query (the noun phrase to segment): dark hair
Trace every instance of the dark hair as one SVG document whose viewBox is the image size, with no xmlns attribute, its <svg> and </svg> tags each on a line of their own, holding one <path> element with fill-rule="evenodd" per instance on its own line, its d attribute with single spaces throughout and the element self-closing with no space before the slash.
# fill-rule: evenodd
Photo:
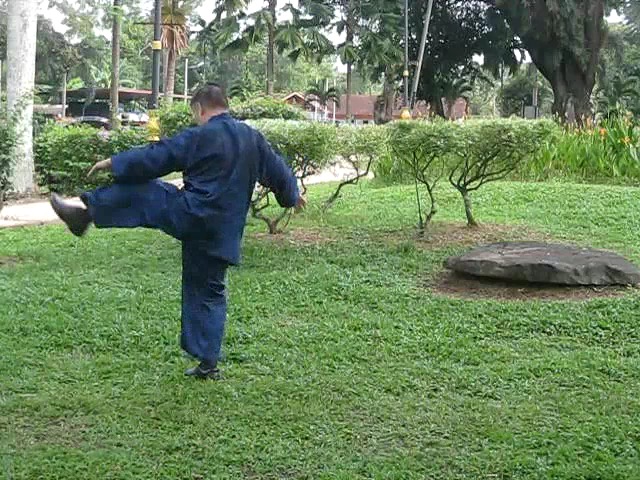
<svg viewBox="0 0 640 480">
<path fill-rule="evenodd" d="M 191 100 L 191 105 L 195 106 L 196 104 L 200 105 L 203 110 L 224 109 L 228 109 L 228 100 L 224 88 L 220 85 L 216 83 L 209 83 L 204 86 L 200 87 L 193 96 Z"/>
</svg>

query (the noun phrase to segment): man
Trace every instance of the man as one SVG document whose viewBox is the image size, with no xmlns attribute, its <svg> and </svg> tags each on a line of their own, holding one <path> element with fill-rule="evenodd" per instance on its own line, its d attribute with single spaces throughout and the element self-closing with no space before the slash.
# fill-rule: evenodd
<svg viewBox="0 0 640 480">
<path fill-rule="evenodd" d="M 275 153 L 261 134 L 247 125 L 233 119 L 228 112 L 228 101 L 222 88 L 214 83 L 197 90 L 191 102 L 194 117 L 199 125 L 158 143 L 125 152 L 95 164 L 88 175 L 103 170 L 111 171 L 115 184 L 84 193 L 81 197 L 84 207 L 73 204 L 54 194 L 51 198 L 52 208 L 76 236 L 84 235 L 92 222 L 98 228 L 132 228 L 141 227 L 159 229 L 182 242 L 182 321 L 181 346 L 188 353 L 200 361 L 199 365 L 186 371 L 186 375 L 201 378 L 220 378 L 217 364 L 222 342 L 227 309 L 225 281 L 227 266 L 239 264 L 241 242 L 252 195 L 257 182 L 273 191 L 279 204 L 286 208 L 303 208 L 307 202 L 300 196 L 295 177 L 283 160 Z M 183 172 L 184 190 L 156 179 L 175 171 Z"/>
</svg>

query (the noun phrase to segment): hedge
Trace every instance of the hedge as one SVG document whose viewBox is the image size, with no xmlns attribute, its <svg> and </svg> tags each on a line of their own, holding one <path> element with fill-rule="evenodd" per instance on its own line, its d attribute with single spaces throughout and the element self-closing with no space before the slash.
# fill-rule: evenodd
<svg viewBox="0 0 640 480">
<path fill-rule="evenodd" d="M 230 108 L 231 115 L 240 120 L 263 120 L 267 119 L 280 120 L 305 120 L 305 116 L 304 111 L 281 100 L 267 97 L 258 97 L 239 102 L 231 101 Z M 161 136 L 171 136 L 188 127 L 193 125 L 193 121 L 191 109 L 188 104 L 181 102 L 175 102 L 172 104 L 166 104 L 161 107 L 158 113 Z"/>
<path fill-rule="evenodd" d="M 65 126 L 49 122 L 44 128 L 42 132 L 36 139 L 34 147 L 36 172 L 39 184 L 52 191 L 70 195 L 76 195 L 87 189 L 102 185 L 109 181 L 109 175 L 100 175 L 92 179 L 87 179 L 87 172 L 94 163 L 122 151 L 138 146 L 143 145 L 147 142 L 148 134 L 145 129 L 123 129 L 111 132 L 107 136 L 94 127 L 83 125 L 77 125 Z"/>
<path fill-rule="evenodd" d="M 319 122 L 274 120 L 259 120 L 249 122 L 264 134 L 277 151 L 281 153 L 296 175 L 305 193 L 307 178 L 338 162 L 345 162 L 352 167 L 353 175 L 340 182 L 324 206 L 329 207 L 338 197 L 344 186 L 356 183 L 374 168 L 379 175 L 381 163 L 387 171 L 404 180 L 409 179 L 415 184 L 419 226 L 423 231 L 436 213 L 436 190 L 442 180 L 448 181 L 461 195 L 469 225 L 475 225 L 471 203 L 471 194 L 489 182 L 505 178 L 521 167 L 528 160 L 534 160 L 546 139 L 556 138 L 559 128 L 551 121 L 501 120 L 469 121 L 461 124 L 444 121 L 427 122 L 423 121 L 395 122 L 385 126 L 336 126 Z M 47 126 L 36 142 L 36 167 L 41 183 L 52 190 L 72 195 L 108 181 L 108 175 L 92 181 L 86 180 L 86 172 L 95 161 L 147 142 L 146 130 L 125 129 L 111 133 L 108 138 L 89 126 L 62 127 L 54 124 Z M 270 218 L 265 213 L 273 214 L 270 192 L 259 189 L 252 205 L 252 215 L 265 221 L 271 232 L 279 232 L 281 220 L 288 218 L 283 211 Z M 179 130 L 188 117 L 179 115 L 180 108 L 174 105 L 167 116 L 160 115 L 160 120 L 166 132 Z M 422 207 L 426 198 L 427 208 Z"/>
</svg>

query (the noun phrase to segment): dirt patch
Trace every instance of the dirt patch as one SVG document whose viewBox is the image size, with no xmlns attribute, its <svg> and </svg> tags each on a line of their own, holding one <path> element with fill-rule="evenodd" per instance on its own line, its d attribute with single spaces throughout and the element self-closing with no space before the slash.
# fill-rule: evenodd
<svg viewBox="0 0 640 480">
<path fill-rule="evenodd" d="M 438 249 L 453 246 L 474 246 L 512 240 L 530 240 L 545 241 L 550 240 L 549 236 L 525 226 L 496 224 L 484 224 L 478 227 L 470 228 L 466 224 L 454 223 L 436 222 L 423 234 L 405 231 L 399 232 L 389 232 L 385 235 L 388 240 L 415 241 L 417 246 L 430 249 Z"/>
<path fill-rule="evenodd" d="M 510 283 L 503 281 L 468 276 L 445 270 L 434 279 L 427 282 L 427 287 L 436 294 L 454 298 L 476 300 L 490 299 L 506 301 L 527 301 L 534 300 L 557 301 L 582 301 L 603 298 L 613 298 L 623 296 L 638 289 L 627 287 L 574 287 L 519 283 Z"/>
<path fill-rule="evenodd" d="M 281 243 L 288 243 L 294 245 L 314 245 L 328 243 L 336 240 L 335 236 L 329 231 L 325 231 L 318 229 L 293 229 L 277 234 L 271 234 L 264 232 L 254 233 L 250 236 L 257 239 Z"/>
<path fill-rule="evenodd" d="M 14 266 L 20 263 L 21 263 L 21 259 L 17 257 L 7 256 L 0 256 L 0 268 L 6 268 Z"/>
<path fill-rule="evenodd" d="M 525 226 L 513 225 L 484 224 L 476 228 L 468 228 L 466 224 L 438 222 L 432 225 L 426 233 L 420 234 L 414 229 L 409 229 L 382 231 L 334 231 L 329 228 L 323 229 L 287 229 L 282 233 L 274 235 L 263 232 L 251 233 L 252 238 L 296 245 L 311 245 L 324 244 L 343 240 L 360 242 L 365 241 L 389 244 L 397 244 L 412 243 L 418 248 L 422 248 L 426 250 L 437 250 L 453 246 L 460 247 L 474 246 L 504 241 L 523 240 L 550 241 L 551 237 Z"/>
</svg>

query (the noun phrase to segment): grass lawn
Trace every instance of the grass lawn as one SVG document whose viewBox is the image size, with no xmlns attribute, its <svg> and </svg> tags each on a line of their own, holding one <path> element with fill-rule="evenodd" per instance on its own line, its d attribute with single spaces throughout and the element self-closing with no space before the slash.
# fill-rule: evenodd
<svg viewBox="0 0 640 480">
<path fill-rule="evenodd" d="M 189 364 L 178 351 L 180 245 L 158 233 L 147 231 L 93 231 L 79 242 L 57 226 L 0 231 L 0 344 L 0 478 L 19 479 L 640 479 L 640 295 L 632 292 L 622 298 L 577 302 L 511 302 L 454 300 L 435 295 L 424 287 L 448 255 L 466 248 L 459 243 L 415 242 L 410 233 L 415 220 L 412 187 L 377 188 L 367 184 L 348 191 L 332 211 L 323 213 L 313 205 L 290 226 L 295 232 L 276 240 L 255 233 L 265 229 L 252 221 L 245 244 L 245 264 L 230 274 L 230 307 L 223 383 L 187 381 L 181 374 Z M 640 190 L 628 188 L 504 183 L 489 186 L 476 197 L 479 221 L 527 226 L 527 230 L 553 238 L 614 249 L 640 262 Z M 437 220 L 448 222 L 463 219 L 461 204 L 453 192 L 444 191 Z M 311 198 L 319 205 L 329 192 L 325 186 L 312 189 Z"/>
</svg>

